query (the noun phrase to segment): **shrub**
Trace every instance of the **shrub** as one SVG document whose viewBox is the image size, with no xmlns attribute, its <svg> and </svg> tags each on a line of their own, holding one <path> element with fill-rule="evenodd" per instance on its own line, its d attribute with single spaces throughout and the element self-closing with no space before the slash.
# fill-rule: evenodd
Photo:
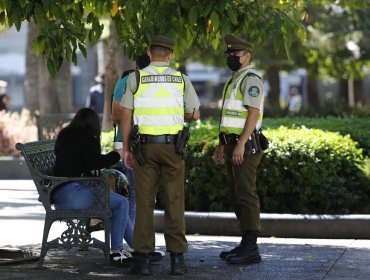
<svg viewBox="0 0 370 280">
<path fill-rule="evenodd" d="M 287 213 L 365 213 L 369 213 L 370 178 L 366 177 L 358 166 L 363 162 L 362 150 L 356 147 L 357 143 L 351 139 L 349 135 L 343 136 L 338 133 L 328 132 L 317 129 L 309 129 L 305 127 L 295 128 L 279 127 L 281 128 L 265 130 L 265 134 L 269 138 L 271 145 L 260 165 L 258 171 L 257 187 L 261 202 L 261 208 L 262 212 Z M 225 184 L 225 175 L 224 168 L 214 165 L 211 158 L 217 142 L 217 122 L 209 120 L 192 128 L 191 152 L 187 161 L 186 180 L 186 206 L 187 210 L 206 211 L 232 211 L 231 204 L 228 198 L 228 191 Z"/>
<path fill-rule="evenodd" d="M 258 189 L 261 199 L 261 207 L 265 212 L 296 213 L 343 213 L 368 211 L 370 189 L 369 180 L 358 167 L 363 162 L 362 150 L 355 147 L 357 143 L 348 136 L 342 136 L 336 133 L 302 127 L 298 129 L 289 129 L 285 127 L 281 127 L 275 130 L 266 131 L 266 135 L 271 141 L 271 146 L 258 171 Z"/>
<path fill-rule="evenodd" d="M 370 156 L 370 117 L 345 117 L 347 118 L 339 117 L 313 118 L 301 117 L 295 117 L 293 118 L 285 118 L 269 119 L 271 118 L 264 119 L 263 127 L 267 129 L 276 128 L 282 125 L 291 128 L 298 128 L 302 126 L 309 128 L 315 128 L 320 129 L 326 131 L 337 132 L 344 136 L 348 134 L 350 135 L 352 139 L 358 142 L 358 147 L 362 147 L 364 155 Z"/>
<path fill-rule="evenodd" d="M 353 141 L 354 135 L 359 138 L 362 134 L 365 140 L 368 136 L 368 130 L 364 131 L 366 124 L 364 119 L 357 118 L 343 119 L 336 118 L 318 119 L 298 118 L 294 119 L 264 119 L 264 134 L 270 139 L 270 147 L 267 151 L 258 169 L 257 176 L 257 187 L 260 198 L 262 212 L 285 213 L 320 214 L 349 213 L 370 213 L 370 176 L 364 174 L 369 167 L 369 158 L 364 159 L 364 154 L 358 142 Z M 185 185 L 186 209 L 196 211 L 233 211 L 232 204 L 229 200 L 229 191 L 226 186 L 224 166 L 215 166 L 211 158 L 218 141 L 218 122 L 211 119 L 200 122 L 196 122 L 191 125 L 190 151 L 186 164 Z M 102 139 L 103 151 L 112 151 L 113 132 L 103 133 Z M 366 162 L 368 163 L 361 171 L 360 166 Z M 279 126 L 280 121 L 286 126 Z M 331 132 L 337 129 L 340 132 Z"/>
<path fill-rule="evenodd" d="M 0 156 L 20 156 L 19 151 L 16 150 L 15 145 L 18 141 L 23 143 L 37 140 L 37 128 L 35 124 L 35 120 L 31 118 L 29 110 L 22 110 L 20 114 L 16 112 L 11 113 L 11 112 L 0 111 Z"/>
</svg>

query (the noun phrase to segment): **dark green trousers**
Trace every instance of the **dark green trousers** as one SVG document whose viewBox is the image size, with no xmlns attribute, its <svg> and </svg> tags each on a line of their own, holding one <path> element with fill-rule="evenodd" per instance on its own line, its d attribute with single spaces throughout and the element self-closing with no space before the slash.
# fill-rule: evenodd
<svg viewBox="0 0 370 280">
<path fill-rule="evenodd" d="M 254 231 L 260 233 L 261 229 L 260 218 L 260 208 L 259 197 L 256 188 L 256 174 L 257 168 L 264 153 L 260 152 L 249 156 L 244 156 L 244 162 L 240 165 L 234 165 L 232 162 L 232 155 L 235 145 L 224 145 L 224 152 L 225 157 L 226 179 L 230 191 L 231 198 L 234 205 L 234 210 L 238 220 L 241 232 L 250 231 Z"/>
<path fill-rule="evenodd" d="M 136 161 L 134 168 L 134 177 L 136 188 L 136 216 L 134 232 L 134 250 L 141 253 L 149 253 L 154 251 L 155 245 L 154 211 L 155 207 L 155 201 L 158 191 L 158 187 L 162 186 L 162 197 L 165 207 L 165 225 L 164 234 L 167 251 L 179 253 L 186 252 L 188 247 L 187 241 L 185 237 L 184 200 L 184 175 L 185 165 L 181 155 L 177 155 L 174 144 L 149 144 L 144 146 L 144 151 L 147 159 L 142 167 Z"/>
</svg>

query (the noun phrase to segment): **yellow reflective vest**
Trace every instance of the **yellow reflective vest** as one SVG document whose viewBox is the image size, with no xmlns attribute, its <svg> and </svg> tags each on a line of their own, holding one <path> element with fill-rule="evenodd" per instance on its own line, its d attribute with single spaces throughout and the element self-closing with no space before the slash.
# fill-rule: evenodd
<svg viewBox="0 0 370 280">
<path fill-rule="evenodd" d="M 243 94 L 240 89 L 241 84 L 244 78 L 250 73 L 252 73 L 260 78 L 259 74 L 253 69 L 248 69 L 246 72 L 230 80 L 225 86 L 223 96 L 223 104 L 221 112 L 220 131 L 227 134 L 234 134 L 241 135 L 243 131 L 246 121 L 248 115 L 248 111 L 243 105 Z M 261 125 L 263 113 L 263 100 L 262 100 L 260 109 L 260 113 L 256 128 L 259 129 Z"/>
<path fill-rule="evenodd" d="M 157 135 L 172 134 L 176 134 L 183 129 L 184 123 L 184 81 L 181 73 L 168 67 L 161 67 L 149 66 L 139 71 L 140 75 L 138 83 L 138 88 L 134 96 L 134 111 L 133 116 L 134 124 L 138 124 L 140 134 Z"/>
</svg>

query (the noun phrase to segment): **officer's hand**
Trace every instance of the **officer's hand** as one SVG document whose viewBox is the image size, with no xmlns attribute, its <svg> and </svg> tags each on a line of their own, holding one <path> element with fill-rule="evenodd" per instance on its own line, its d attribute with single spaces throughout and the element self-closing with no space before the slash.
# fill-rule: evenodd
<svg viewBox="0 0 370 280">
<path fill-rule="evenodd" d="M 216 165 L 220 165 L 224 163 L 224 156 L 223 149 L 223 145 L 218 145 L 215 150 L 214 154 L 212 158 Z"/>
<path fill-rule="evenodd" d="M 131 151 L 125 151 L 123 154 L 123 159 L 125 164 L 127 168 L 132 169 L 133 169 L 134 163 L 134 157 Z"/>
<path fill-rule="evenodd" d="M 235 147 L 232 156 L 232 160 L 235 165 L 241 165 L 243 163 L 244 153 L 245 147 L 243 143 L 239 142 L 238 142 Z"/>
</svg>

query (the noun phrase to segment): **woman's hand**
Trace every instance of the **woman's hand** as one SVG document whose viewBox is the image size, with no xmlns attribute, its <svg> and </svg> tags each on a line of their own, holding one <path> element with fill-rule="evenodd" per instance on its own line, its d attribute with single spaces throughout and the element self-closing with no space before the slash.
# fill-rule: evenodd
<svg viewBox="0 0 370 280">
<path fill-rule="evenodd" d="M 127 168 L 132 169 L 133 169 L 134 164 L 135 160 L 133 155 L 131 151 L 124 151 L 123 154 L 123 159 L 125 164 Z"/>
</svg>

